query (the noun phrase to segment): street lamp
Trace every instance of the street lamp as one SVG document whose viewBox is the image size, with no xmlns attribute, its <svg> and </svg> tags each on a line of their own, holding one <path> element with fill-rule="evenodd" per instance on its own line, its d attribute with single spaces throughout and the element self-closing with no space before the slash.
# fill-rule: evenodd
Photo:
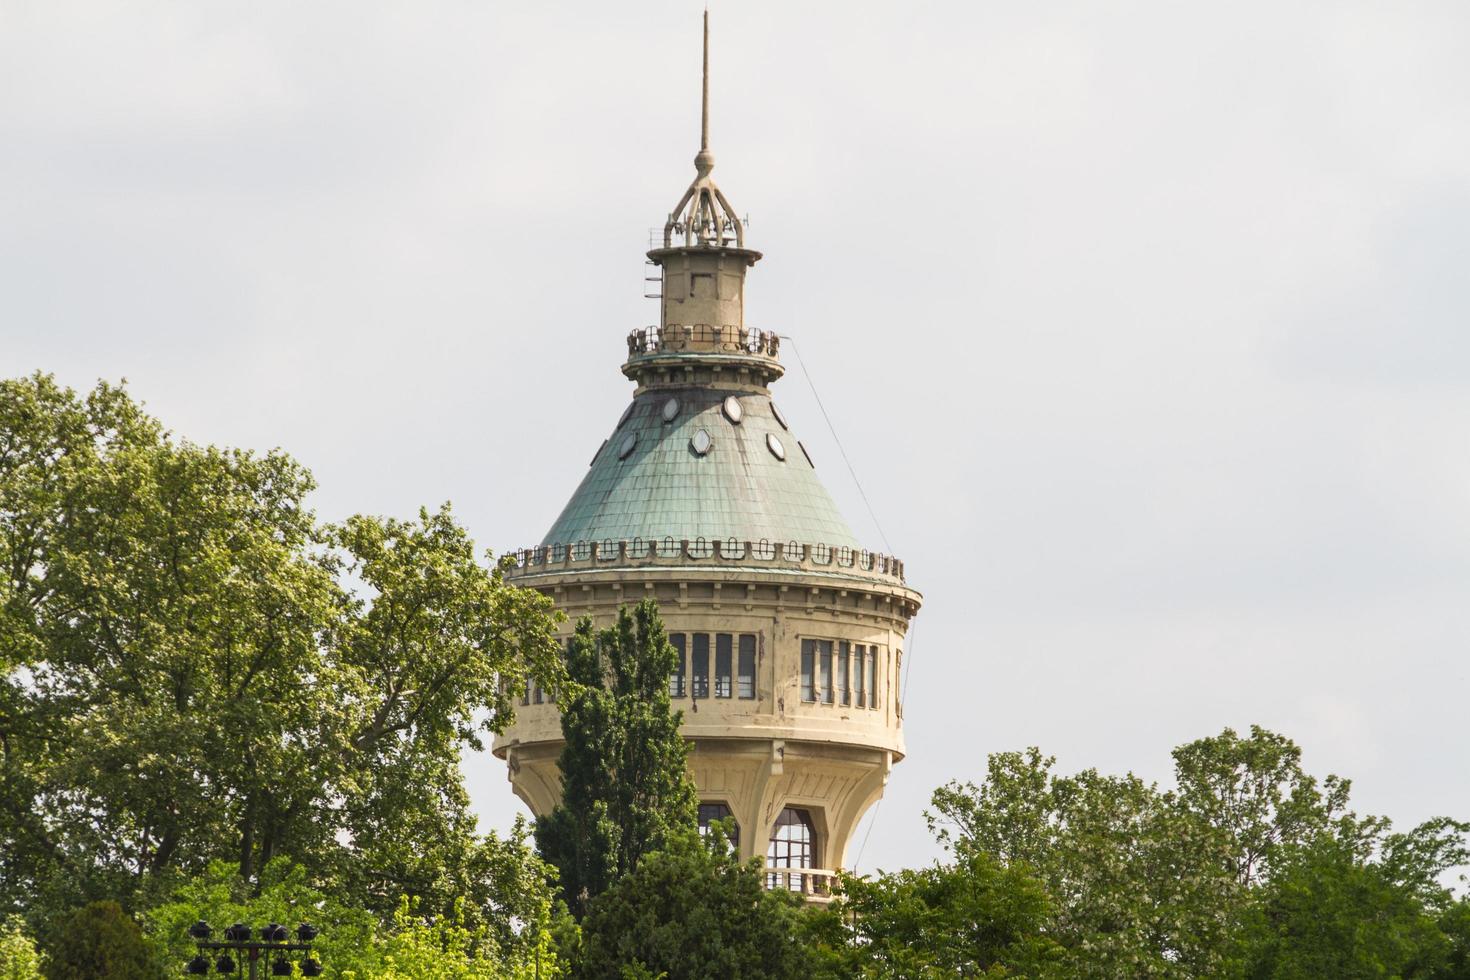
<svg viewBox="0 0 1470 980">
<path fill-rule="evenodd" d="M 188 928 L 188 933 L 198 946 L 198 955 L 187 963 L 185 970 L 189 975 L 205 975 L 209 973 L 210 961 L 205 951 L 219 952 L 213 966 L 218 974 L 234 974 L 248 962 L 249 980 L 258 980 L 257 963 L 275 953 L 269 972 L 274 976 L 291 976 L 292 964 L 285 957 L 285 953 L 295 951 L 305 953 L 300 965 L 304 977 L 320 977 L 323 967 L 313 956 L 311 943 L 319 934 L 319 929 L 302 922 L 295 931 L 298 942 L 292 942 L 290 933 L 284 925 L 272 922 L 258 930 L 259 939 L 252 939 L 253 929 L 240 921 L 224 929 L 222 941 L 210 941 L 213 929 L 201 919 Z M 242 962 L 238 963 L 231 953 L 240 956 Z"/>
</svg>

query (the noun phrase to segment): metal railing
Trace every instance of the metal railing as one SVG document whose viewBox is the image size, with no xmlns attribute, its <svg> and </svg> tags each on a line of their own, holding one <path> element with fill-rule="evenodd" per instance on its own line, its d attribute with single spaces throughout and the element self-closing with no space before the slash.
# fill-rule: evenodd
<svg viewBox="0 0 1470 980">
<path fill-rule="evenodd" d="M 684 325 L 650 326 L 633 330 L 627 339 L 630 358 L 663 353 L 691 352 L 740 354 L 777 359 L 781 340 L 775 332 L 729 325 L 722 326 L 701 324 Z"/>
<path fill-rule="evenodd" d="M 837 570 L 904 583 L 903 561 L 889 555 L 823 543 L 807 544 L 795 541 L 781 542 L 740 540 L 732 537 L 721 540 L 664 538 L 659 540 L 636 537 L 632 539 L 608 539 L 544 545 L 512 551 L 515 572 L 527 574 L 559 568 L 638 566 L 664 561 L 691 562 L 735 562 L 814 571 Z"/>
<path fill-rule="evenodd" d="M 763 869 L 766 876 L 766 886 L 768 890 L 789 890 L 815 900 L 825 900 L 831 898 L 831 887 L 836 875 L 835 870 L 772 865 L 768 865 Z"/>
</svg>

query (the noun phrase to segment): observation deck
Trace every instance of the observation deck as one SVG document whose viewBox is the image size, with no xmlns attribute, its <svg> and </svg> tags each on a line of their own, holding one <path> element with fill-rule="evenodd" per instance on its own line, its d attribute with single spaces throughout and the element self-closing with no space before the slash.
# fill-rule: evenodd
<svg viewBox="0 0 1470 980">
<path fill-rule="evenodd" d="M 755 369 L 764 385 L 784 375 L 784 368 L 779 361 L 780 337 L 776 332 L 734 325 L 670 324 L 663 326 L 651 325 L 631 331 L 627 337 L 628 358 L 622 366 L 622 373 L 631 379 L 643 381 L 658 370 L 693 364 L 712 366 L 726 365 L 745 370 Z"/>
</svg>

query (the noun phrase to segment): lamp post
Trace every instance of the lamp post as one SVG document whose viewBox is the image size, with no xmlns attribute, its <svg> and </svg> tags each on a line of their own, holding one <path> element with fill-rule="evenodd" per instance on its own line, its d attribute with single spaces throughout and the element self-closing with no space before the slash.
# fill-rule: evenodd
<svg viewBox="0 0 1470 980">
<path fill-rule="evenodd" d="M 249 980 L 258 980 L 258 963 L 275 950 L 276 956 L 269 966 L 272 976 L 291 976 L 292 965 L 284 956 L 285 952 L 300 951 L 305 954 L 300 964 L 302 975 L 309 977 L 321 976 L 322 964 L 311 955 L 312 943 L 320 932 L 314 927 L 303 922 L 295 931 L 295 942 L 286 927 L 273 922 L 255 931 L 246 923 L 236 923 L 223 929 L 223 940 L 212 940 L 213 928 L 201 919 L 187 930 L 198 946 L 198 955 L 186 965 L 188 975 L 208 975 L 212 965 L 218 974 L 239 974 L 247 962 Z"/>
</svg>

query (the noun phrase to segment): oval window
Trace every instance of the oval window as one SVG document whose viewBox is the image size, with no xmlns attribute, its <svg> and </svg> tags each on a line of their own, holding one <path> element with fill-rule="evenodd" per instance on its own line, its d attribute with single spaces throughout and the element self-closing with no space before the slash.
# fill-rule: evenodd
<svg viewBox="0 0 1470 980">
<path fill-rule="evenodd" d="M 662 418 L 665 423 L 672 422 L 677 416 L 680 410 L 680 404 L 678 398 L 670 397 L 664 404 L 662 408 Z"/>
<path fill-rule="evenodd" d="M 789 430 L 789 425 L 781 412 L 772 399 L 770 404 L 774 418 L 780 424 L 783 429 Z"/>
<path fill-rule="evenodd" d="M 712 440 L 708 432 L 703 429 L 699 429 L 691 439 L 691 447 L 695 454 L 701 456 L 705 455 L 710 449 L 712 444 Z"/>
<path fill-rule="evenodd" d="M 743 410 L 740 402 L 737 397 L 732 395 L 725 398 L 722 405 L 723 412 L 729 421 L 734 424 L 740 424 L 743 417 Z"/>
<path fill-rule="evenodd" d="M 625 436 L 619 448 L 619 459 L 625 459 L 632 453 L 637 441 L 637 433 L 634 431 Z"/>
<path fill-rule="evenodd" d="M 774 433 L 768 433 L 766 437 L 767 446 L 770 452 L 779 460 L 785 461 L 786 456 L 784 446 Z"/>
</svg>

